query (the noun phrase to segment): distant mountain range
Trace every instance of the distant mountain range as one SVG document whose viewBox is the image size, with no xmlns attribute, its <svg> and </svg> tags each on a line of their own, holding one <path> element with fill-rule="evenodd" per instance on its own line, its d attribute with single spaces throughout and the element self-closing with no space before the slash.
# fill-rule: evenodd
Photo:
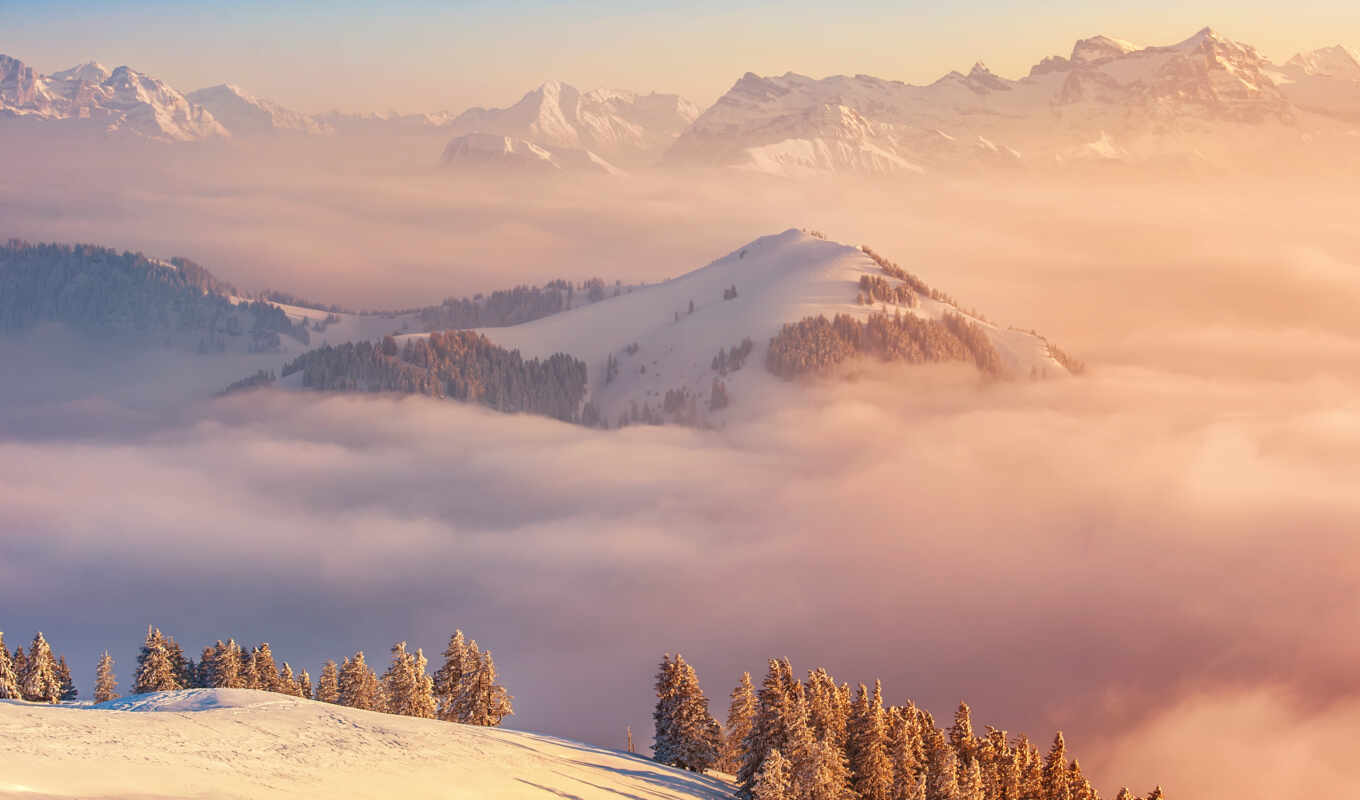
<svg viewBox="0 0 1360 800">
<path fill-rule="evenodd" d="M 450 135 L 442 160 L 453 167 L 615 173 L 650 165 L 731 168 L 785 175 L 843 173 L 886 175 L 968 167 L 1037 166 L 1092 161 L 1213 160 L 1218 138 L 1241 138 L 1242 125 L 1270 138 L 1299 140 L 1318 127 L 1360 124 L 1360 54 L 1339 45 L 1296 55 L 1278 66 L 1251 48 L 1206 28 L 1170 46 L 1143 46 L 1103 35 L 1077 41 L 1069 55 L 1044 58 L 1019 80 L 999 77 L 981 63 L 923 86 L 860 75 L 815 79 L 793 73 L 763 77 L 749 72 L 705 112 L 678 95 L 607 90 L 582 91 L 559 81 L 546 82 L 509 107 L 423 114 L 303 114 L 226 84 L 183 94 L 161 81 L 123 66 L 111 71 L 94 62 L 43 76 L 16 59 L 0 55 L 0 119 L 167 141 L 192 141 L 271 135 L 378 135 L 417 131 Z"/>
</svg>

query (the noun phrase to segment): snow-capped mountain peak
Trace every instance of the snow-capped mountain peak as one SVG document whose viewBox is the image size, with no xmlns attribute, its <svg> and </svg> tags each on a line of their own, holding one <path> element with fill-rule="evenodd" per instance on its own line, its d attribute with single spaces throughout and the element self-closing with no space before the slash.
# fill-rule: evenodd
<svg viewBox="0 0 1360 800">
<path fill-rule="evenodd" d="M 54 73 L 50 77 L 59 81 L 83 81 L 89 83 L 102 83 L 112 75 L 111 71 L 95 60 L 87 62 L 65 70 Z"/>
<path fill-rule="evenodd" d="M 211 114 L 162 81 L 123 65 L 111 71 L 93 61 L 47 76 L 40 75 L 17 59 L 0 56 L 0 110 L 12 118 L 58 121 L 69 128 L 119 133 L 130 133 L 159 140 L 190 141 L 230 135 Z"/>
<path fill-rule="evenodd" d="M 1075 44 L 1070 58 L 1071 62 L 1078 64 L 1089 64 L 1123 56 L 1144 48 L 1127 41 L 1103 35 L 1098 35 L 1090 38 L 1080 40 Z"/>
<path fill-rule="evenodd" d="M 1297 76 L 1325 76 L 1360 81 L 1360 52 L 1339 44 L 1296 55 L 1284 64 L 1285 70 Z"/>
<path fill-rule="evenodd" d="M 556 152 L 576 150 L 597 154 L 612 161 L 637 164 L 653 161 L 698 115 L 698 109 L 690 102 L 676 95 L 656 94 L 642 95 L 622 90 L 600 89 L 583 92 L 570 84 L 550 79 L 527 93 L 515 105 L 502 109 L 473 108 L 457 116 L 448 126 L 455 139 L 470 134 L 489 134 L 523 140 Z"/>
<path fill-rule="evenodd" d="M 234 135 L 260 135 L 281 132 L 290 132 L 312 134 L 328 134 L 334 132 L 331 127 L 311 116 L 297 112 L 270 101 L 258 98 L 235 84 L 226 83 L 192 92 L 187 95 L 188 99 L 207 108 L 220 123 Z"/>
</svg>

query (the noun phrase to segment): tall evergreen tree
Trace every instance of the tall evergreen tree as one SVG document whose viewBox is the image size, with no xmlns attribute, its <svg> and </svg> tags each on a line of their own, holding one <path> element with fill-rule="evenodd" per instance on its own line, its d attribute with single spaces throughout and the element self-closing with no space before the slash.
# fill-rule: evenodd
<svg viewBox="0 0 1360 800">
<path fill-rule="evenodd" d="M 265 642 L 257 646 L 252 653 L 254 673 L 253 688 L 266 691 L 280 691 L 279 674 L 269 643 Z"/>
<path fill-rule="evenodd" d="M 323 667 L 317 683 L 314 699 L 318 701 L 335 704 L 340 702 L 339 672 L 336 663 L 332 660 L 328 660 Z"/>
<path fill-rule="evenodd" d="M 958 774 L 958 760 L 955 750 L 940 736 L 933 750 L 927 795 L 928 800 L 960 800 Z"/>
<path fill-rule="evenodd" d="M 453 722 L 460 722 L 456 703 L 468 666 L 468 648 L 462 630 L 456 630 L 442 654 L 443 664 L 435 673 L 433 691 L 437 707 L 437 717 L 442 720 Z"/>
<path fill-rule="evenodd" d="M 378 711 L 383 708 L 381 695 L 376 674 L 367 665 L 363 651 L 358 651 L 352 659 L 346 659 L 339 673 L 338 680 L 340 704 L 359 709 Z"/>
<path fill-rule="evenodd" d="M 26 675 L 27 665 L 27 658 L 22 646 L 17 646 L 12 659 L 12 665 L 20 691 L 19 695 L 16 699 L 29 700 L 24 694 L 22 676 Z"/>
<path fill-rule="evenodd" d="M 954 721 L 949 730 L 949 741 L 959 758 L 961 764 L 973 758 L 976 754 L 978 744 L 971 718 L 971 710 L 967 703 L 961 701 L 955 713 Z"/>
<path fill-rule="evenodd" d="M 59 699 L 63 702 L 68 702 L 75 701 L 78 697 L 78 690 L 74 683 L 70 669 L 63 655 L 58 658 L 57 667 L 57 672 L 60 688 L 60 692 Z"/>
<path fill-rule="evenodd" d="M 845 747 L 848 721 L 851 713 L 848 686 L 843 691 L 825 669 L 819 668 L 810 672 L 804 690 L 808 713 L 808 723 L 816 739 L 829 741 L 838 746 Z"/>
<path fill-rule="evenodd" d="M 15 670 L 13 662 L 4 642 L 3 632 L 0 632 L 0 699 L 22 699 L 22 694 L 19 684 L 18 675 Z"/>
<path fill-rule="evenodd" d="M 654 756 L 657 761 L 698 772 L 708 769 L 717 759 L 721 738 L 720 728 L 708 709 L 708 702 L 701 688 L 695 670 L 678 654 L 673 661 L 667 653 L 658 672 L 656 687 L 658 700 L 654 716 L 656 731 L 654 746 Z"/>
<path fill-rule="evenodd" d="M 757 709 L 755 722 L 745 745 L 742 764 L 737 776 L 743 798 L 750 798 L 759 769 L 770 751 L 777 748 L 791 760 L 794 754 L 790 739 L 790 728 L 793 718 L 803 715 L 802 688 L 793 677 L 792 668 L 787 660 L 769 659 L 767 673 L 757 694 Z"/>
<path fill-rule="evenodd" d="M 881 684 L 877 682 L 871 697 L 863 683 L 859 685 L 847 727 L 846 752 L 852 777 L 851 787 L 862 800 L 890 800 L 893 783 L 893 769 L 887 753 L 887 741 L 882 704 Z"/>
<path fill-rule="evenodd" d="M 727 722 L 724 731 L 723 745 L 717 767 L 721 771 L 734 775 L 741 767 L 744 744 L 750 734 L 755 722 L 757 703 L 749 672 L 743 672 L 738 684 L 731 692 Z M 783 759 L 785 763 L 787 770 L 787 759 Z"/>
<path fill-rule="evenodd" d="M 979 759 L 970 756 L 959 770 L 958 795 L 959 800 L 985 800 L 983 778 Z"/>
<path fill-rule="evenodd" d="M 285 694 L 296 696 L 300 695 L 298 681 L 289 662 L 285 661 L 279 671 L 276 681 L 276 686 L 275 691 Z"/>
<path fill-rule="evenodd" d="M 437 713 L 437 703 L 433 691 L 434 683 L 433 678 L 428 672 L 428 659 L 424 656 L 422 648 L 417 648 L 414 665 L 417 682 L 414 706 L 414 716 L 431 719 L 435 718 Z"/>
<path fill-rule="evenodd" d="M 791 781 L 791 764 L 780 752 L 777 747 L 770 751 L 757 775 L 752 791 L 752 800 L 793 800 Z"/>
<path fill-rule="evenodd" d="M 19 677 L 20 687 L 25 699 L 35 702 L 55 703 L 59 701 L 62 687 L 58 670 L 58 665 L 42 632 L 38 632 L 31 643 L 24 666 L 24 671 Z"/>
<path fill-rule="evenodd" d="M 137 661 L 137 670 L 134 678 L 133 693 L 138 694 L 161 691 L 169 691 L 181 689 L 180 676 L 173 662 L 166 638 L 159 629 L 148 625 L 148 632 Z"/>
<path fill-rule="evenodd" d="M 299 672 L 297 681 L 298 687 L 298 695 L 305 699 L 313 699 L 312 681 L 308 671 L 304 669 Z"/>
<path fill-rule="evenodd" d="M 435 703 L 432 690 L 433 683 L 426 671 L 426 659 L 420 651 L 414 654 L 407 651 L 405 642 L 399 642 L 392 647 L 392 662 L 382 678 L 388 713 L 433 719 L 435 711 Z"/>
<path fill-rule="evenodd" d="M 490 650 L 481 651 L 474 640 L 467 647 L 467 664 L 455 704 L 455 713 L 461 723 L 485 726 L 498 726 L 504 718 L 513 714 L 512 697 L 505 688 L 497 683 L 497 674 Z"/>
<path fill-rule="evenodd" d="M 119 696 L 117 692 L 117 682 L 113 670 L 114 661 L 108 651 L 104 651 L 97 662 L 96 675 L 93 698 L 96 703 L 100 703 L 115 699 Z"/>
<path fill-rule="evenodd" d="M 1072 800 L 1099 800 L 1098 794 L 1084 775 L 1077 759 L 1073 758 L 1069 767 L 1069 775 L 1068 779 Z"/>
<path fill-rule="evenodd" d="M 917 747 L 914 710 L 894 706 L 887 711 L 887 734 L 886 751 L 892 766 L 893 780 L 892 800 L 909 800 L 916 787 L 918 777 L 924 774 L 925 764 L 917 759 Z"/>
<path fill-rule="evenodd" d="M 1065 742 L 1061 730 L 1056 735 L 1043 768 L 1042 783 L 1042 792 L 1043 800 L 1073 800 L 1070 785 L 1070 774 L 1066 756 Z"/>
</svg>

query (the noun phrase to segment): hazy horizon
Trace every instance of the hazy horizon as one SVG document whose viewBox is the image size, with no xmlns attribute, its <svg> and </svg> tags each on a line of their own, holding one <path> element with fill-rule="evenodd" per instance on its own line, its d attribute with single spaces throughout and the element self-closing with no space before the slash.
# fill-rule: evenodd
<svg viewBox="0 0 1360 800">
<path fill-rule="evenodd" d="M 1360 48 L 1360 22 L 1342 0 L 1314 0 L 1285 21 L 1266 3 L 1144 3 L 1136 14 L 1069 3 L 1045 6 L 1041 14 L 1017 14 L 986 0 L 936 10 L 924 5 L 897 7 L 875 0 L 840 7 L 835 21 L 818 16 L 815 2 L 797 6 L 750 3 L 651 4 L 647 9 L 610 3 L 470 2 L 443 9 L 424 3 L 401 4 L 376 15 L 359 4 L 198 4 L 188 9 L 169 3 L 110 4 L 97 1 L 63 0 L 29 8 L 0 8 L 0 50 L 46 74 L 93 60 L 112 68 L 125 64 L 186 92 L 227 82 L 306 114 L 330 111 L 419 113 L 509 106 L 546 80 L 561 80 L 583 90 L 599 88 L 679 94 L 706 108 L 744 74 L 868 75 L 927 85 L 952 70 L 965 72 L 978 60 L 1003 77 L 1020 78 L 1047 55 L 1068 55 L 1076 40 L 1102 34 L 1146 45 L 1173 45 L 1207 26 L 1234 40 L 1252 44 L 1278 63 L 1297 53 L 1339 44 Z"/>
</svg>

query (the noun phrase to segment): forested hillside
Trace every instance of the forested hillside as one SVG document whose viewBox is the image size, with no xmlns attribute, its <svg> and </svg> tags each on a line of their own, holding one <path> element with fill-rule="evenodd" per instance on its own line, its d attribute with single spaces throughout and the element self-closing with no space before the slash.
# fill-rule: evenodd
<svg viewBox="0 0 1360 800">
<path fill-rule="evenodd" d="M 362 342 L 323 347 L 304 354 L 283 367 L 283 378 L 300 372 L 304 388 L 374 392 L 391 391 L 476 402 L 501 411 L 541 414 L 566 421 L 577 421 L 586 395 L 587 364 L 561 352 L 544 359 L 523 359 L 518 351 L 494 346 L 485 336 L 466 331 L 433 332 L 427 337 L 411 338 L 400 344 L 391 336 L 378 343 Z"/>
<path fill-rule="evenodd" d="M 31 244 L 11 238 L 0 250 L 0 333 L 22 332 L 44 323 L 60 323 L 87 334 L 101 338 L 193 348 L 201 352 L 245 351 L 266 352 L 278 349 L 281 334 L 307 344 L 310 337 L 305 324 L 294 324 L 278 306 L 263 301 L 233 301 L 234 287 L 215 278 L 209 271 L 188 259 L 176 258 L 168 262 L 154 261 L 141 254 L 88 245 Z"/>
</svg>

